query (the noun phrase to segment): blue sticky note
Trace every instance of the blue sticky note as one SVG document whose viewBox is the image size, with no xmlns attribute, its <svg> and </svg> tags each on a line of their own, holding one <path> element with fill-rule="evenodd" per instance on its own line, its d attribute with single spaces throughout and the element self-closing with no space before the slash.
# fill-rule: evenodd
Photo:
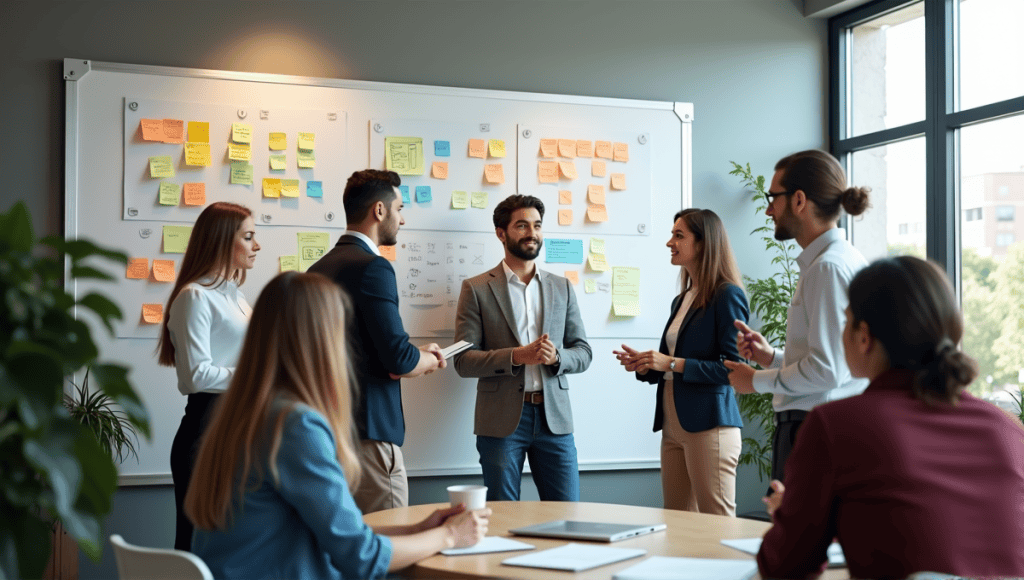
<svg viewBox="0 0 1024 580">
<path fill-rule="evenodd" d="M 434 141 L 434 155 L 437 157 L 450 157 L 450 141 Z"/>
<path fill-rule="evenodd" d="M 416 202 L 421 203 L 430 202 L 432 199 L 430 186 L 416 186 L 415 191 Z"/>
<path fill-rule="evenodd" d="M 322 181 L 307 181 L 307 197 L 313 197 L 320 198 L 323 196 L 322 187 Z"/>
<path fill-rule="evenodd" d="M 400 185 L 399 187 L 402 197 L 403 203 L 411 203 L 409 191 L 409 185 Z"/>
<path fill-rule="evenodd" d="M 582 239 L 544 239 L 545 257 L 545 262 L 550 263 L 558 263 L 581 264 L 584 262 L 584 251 Z"/>
</svg>

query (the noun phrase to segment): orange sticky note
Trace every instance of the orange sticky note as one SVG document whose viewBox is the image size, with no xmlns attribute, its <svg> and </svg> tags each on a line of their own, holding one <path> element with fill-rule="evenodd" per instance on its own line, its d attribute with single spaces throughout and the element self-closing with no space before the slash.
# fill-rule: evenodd
<svg viewBox="0 0 1024 580">
<path fill-rule="evenodd" d="M 184 125 L 184 120 L 168 119 L 163 119 L 162 123 L 163 141 L 167 143 L 183 143 Z"/>
<path fill-rule="evenodd" d="M 603 158 L 612 159 L 613 155 L 612 147 L 611 142 L 607 141 L 596 141 L 595 146 L 595 153 L 597 157 Z"/>
<path fill-rule="evenodd" d="M 185 183 L 183 192 L 185 205 L 192 206 L 200 206 L 205 205 L 206 201 L 205 183 Z"/>
<path fill-rule="evenodd" d="M 571 205 L 572 201 L 572 192 L 569 190 L 559 190 L 559 203 L 563 205 Z"/>
<path fill-rule="evenodd" d="M 555 161 L 538 161 L 538 178 L 540 183 L 556 183 L 558 180 L 558 163 Z"/>
<path fill-rule="evenodd" d="M 628 144 L 616 142 L 614 145 L 614 161 L 628 162 L 629 160 Z"/>
<path fill-rule="evenodd" d="M 626 190 L 626 181 L 625 174 L 621 173 L 613 173 L 611 176 L 611 188 L 615 190 Z"/>
<path fill-rule="evenodd" d="M 608 218 L 606 207 L 602 205 L 589 205 L 587 211 L 587 218 L 592 222 L 606 222 Z"/>
<path fill-rule="evenodd" d="M 604 177 L 606 174 L 606 163 L 602 161 L 592 161 L 592 176 L 597 177 Z"/>
<path fill-rule="evenodd" d="M 126 270 L 126 278 L 131 279 L 147 279 L 149 275 L 149 263 L 147 258 L 131 258 L 128 262 Z"/>
<path fill-rule="evenodd" d="M 549 158 L 553 158 L 557 156 L 557 139 L 540 139 L 540 153 L 541 157 Z"/>
<path fill-rule="evenodd" d="M 263 178 L 263 196 L 270 198 L 280 198 L 283 185 L 282 187 L 282 180 L 273 178 Z"/>
<path fill-rule="evenodd" d="M 562 161 L 558 162 L 560 171 L 562 175 L 568 179 L 576 179 L 578 175 L 573 161 Z"/>
<path fill-rule="evenodd" d="M 576 141 L 568 139 L 558 139 L 558 145 L 560 157 L 575 158 L 577 153 L 576 150 Z"/>
<path fill-rule="evenodd" d="M 164 140 L 163 127 L 163 122 L 159 119 L 140 119 L 140 125 L 143 140 L 150 141 L 156 141 L 161 142 Z"/>
<path fill-rule="evenodd" d="M 579 273 L 574 270 L 569 270 L 565 272 L 565 278 L 569 280 L 573 285 L 579 285 Z"/>
<path fill-rule="evenodd" d="M 390 261 L 395 262 L 397 259 L 397 246 L 393 245 L 389 246 L 378 246 L 381 256 L 385 258 Z"/>
<path fill-rule="evenodd" d="M 594 153 L 593 142 L 588 140 L 577 140 L 577 155 L 580 157 L 585 157 L 592 158 Z"/>
<path fill-rule="evenodd" d="M 439 179 L 448 179 L 448 162 L 432 162 L 432 177 Z"/>
<path fill-rule="evenodd" d="M 593 184 L 588 186 L 588 201 L 593 204 L 601 205 L 605 205 L 605 191 L 603 185 L 595 185 Z"/>
<path fill-rule="evenodd" d="M 174 260 L 155 260 L 153 262 L 153 276 L 155 280 L 162 282 L 171 282 L 175 280 L 175 264 Z"/>
<path fill-rule="evenodd" d="M 481 139 L 469 139 L 469 157 L 474 157 L 484 159 L 486 158 L 487 150 L 486 142 Z"/>
<path fill-rule="evenodd" d="M 573 211 L 570 209 L 558 209 L 558 217 L 559 225 L 571 225 L 573 216 Z"/>
<path fill-rule="evenodd" d="M 160 324 L 163 319 L 163 304 L 142 304 L 142 318 L 145 323 L 150 324 Z"/>
<path fill-rule="evenodd" d="M 487 183 L 496 184 L 500 184 L 504 183 L 504 179 L 503 166 L 500 164 L 487 164 L 485 167 L 485 178 Z"/>
</svg>

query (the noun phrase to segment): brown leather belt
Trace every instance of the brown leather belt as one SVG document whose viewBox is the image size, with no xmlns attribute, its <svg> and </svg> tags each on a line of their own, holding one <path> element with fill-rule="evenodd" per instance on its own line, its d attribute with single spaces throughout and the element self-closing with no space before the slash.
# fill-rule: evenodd
<svg viewBox="0 0 1024 580">
<path fill-rule="evenodd" d="M 524 402 L 530 404 L 539 405 L 543 403 L 544 396 L 542 391 L 535 391 L 531 392 L 524 392 Z"/>
</svg>

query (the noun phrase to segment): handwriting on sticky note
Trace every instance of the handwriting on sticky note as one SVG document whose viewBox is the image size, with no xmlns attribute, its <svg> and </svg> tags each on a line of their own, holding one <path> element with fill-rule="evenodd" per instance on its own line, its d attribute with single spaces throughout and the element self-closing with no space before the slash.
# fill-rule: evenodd
<svg viewBox="0 0 1024 580">
<path fill-rule="evenodd" d="M 253 167 L 250 163 L 243 161 L 231 163 L 230 178 L 230 184 L 252 185 L 253 181 Z"/>
<path fill-rule="evenodd" d="M 252 126 L 245 123 L 232 123 L 232 135 L 231 140 L 236 143 L 245 144 L 251 144 L 252 136 Z"/>
<path fill-rule="evenodd" d="M 558 219 L 559 225 L 571 225 L 573 217 L 573 211 L 570 209 L 558 209 Z"/>
<path fill-rule="evenodd" d="M 437 157 L 450 157 L 450 141 L 434 140 L 434 155 Z"/>
<path fill-rule="evenodd" d="M 305 272 L 328 251 L 329 238 L 329 234 L 325 232 L 297 232 L 299 262 L 298 267 L 300 272 Z"/>
<path fill-rule="evenodd" d="M 164 181 L 160 183 L 158 200 L 161 205 L 176 206 L 180 203 L 181 186 L 178 184 Z"/>
<path fill-rule="evenodd" d="M 318 198 L 322 198 L 323 196 L 322 181 L 307 181 L 307 197 Z"/>
<path fill-rule="evenodd" d="M 432 194 L 430 186 L 415 186 L 415 197 L 417 203 L 424 203 L 432 201 Z"/>
<path fill-rule="evenodd" d="M 608 265 L 605 255 L 590 253 L 588 256 L 588 264 L 592 271 L 602 272 L 608 270 Z"/>
<path fill-rule="evenodd" d="M 145 324 L 160 324 L 163 320 L 163 304 L 142 304 L 142 319 Z"/>
<path fill-rule="evenodd" d="M 127 264 L 126 273 L 126 279 L 147 279 L 149 275 L 149 262 L 147 258 L 130 258 Z"/>
<path fill-rule="evenodd" d="M 468 192 L 464 191 L 453 191 L 451 200 L 452 208 L 457 209 L 468 209 L 470 202 L 470 197 Z"/>
<path fill-rule="evenodd" d="M 187 128 L 187 141 L 195 143 L 198 142 L 209 144 L 209 122 L 203 122 L 189 121 Z"/>
<path fill-rule="evenodd" d="M 572 205 L 572 192 L 569 190 L 559 190 L 559 203 L 562 205 Z"/>
<path fill-rule="evenodd" d="M 594 279 L 585 279 L 584 284 L 585 292 L 588 294 L 594 293 L 597 291 L 596 282 Z"/>
<path fill-rule="evenodd" d="M 629 158 L 628 143 L 614 143 L 613 156 L 614 161 L 625 162 L 629 162 Z"/>
<path fill-rule="evenodd" d="M 590 184 L 592 185 L 588 185 L 588 201 L 592 204 L 605 205 L 605 191 L 603 185 Z"/>
<path fill-rule="evenodd" d="M 488 142 L 490 156 L 495 158 L 506 157 L 506 149 L 504 140 L 494 139 L 490 139 Z"/>
<path fill-rule="evenodd" d="M 504 177 L 503 166 L 500 164 L 487 164 L 485 167 L 485 178 L 487 183 L 496 184 L 500 184 L 504 183 Z"/>
<path fill-rule="evenodd" d="M 574 270 L 566 270 L 565 273 L 565 277 L 574 285 L 579 285 L 579 273 Z"/>
<path fill-rule="evenodd" d="M 402 175 L 424 175 L 424 159 L 422 138 L 416 137 L 385 137 L 385 164 L 387 169 Z"/>
<path fill-rule="evenodd" d="M 228 156 L 230 160 L 237 161 L 251 161 L 251 146 L 248 144 L 228 143 Z"/>
<path fill-rule="evenodd" d="M 545 240 L 544 246 L 545 250 L 545 262 L 550 263 L 561 263 L 582 264 L 584 260 L 583 244 L 581 239 L 568 239 L 550 238 Z"/>
<path fill-rule="evenodd" d="M 540 139 L 540 156 L 546 158 L 553 158 L 557 157 L 557 139 Z"/>
<path fill-rule="evenodd" d="M 592 158 L 594 154 L 594 146 L 592 141 L 588 140 L 577 140 L 577 155 L 580 157 Z"/>
<path fill-rule="evenodd" d="M 281 179 L 281 197 L 287 197 L 294 198 L 299 196 L 299 179 Z"/>
<path fill-rule="evenodd" d="M 163 119 L 162 123 L 163 141 L 167 143 L 182 143 L 184 134 L 184 121 L 175 119 Z"/>
<path fill-rule="evenodd" d="M 587 211 L 587 218 L 592 222 L 606 222 L 608 219 L 607 210 L 604 205 L 589 205 Z"/>
<path fill-rule="evenodd" d="M 613 155 L 612 144 L 608 141 L 596 141 L 595 146 L 595 153 L 597 157 L 601 158 L 612 159 Z"/>
<path fill-rule="evenodd" d="M 568 179 L 576 179 L 578 176 L 575 165 L 573 161 L 559 161 L 558 163 L 561 174 Z"/>
<path fill-rule="evenodd" d="M 468 153 L 469 157 L 485 159 L 487 153 L 486 142 L 481 139 L 470 139 L 468 145 Z"/>
<path fill-rule="evenodd" d="M 280 272 L 293 271 L 298 271 L 298 255 L 284 255 L 286 256 L 279 256 Z"/>
<path fill-rule="evenodd" d="M 162 119 L 140 119 L 140 127 L 142 134 L 142 139 L 146 141 L 152 141 L 163 142 L 163 136 Z"/>
<path fill-rule="evenodd" d="M 556 183 L 558 180 L 558 162 L 554 161 L 538 161 L 538 179 L 540 183 Z"/>
<path fill-rule="evenodd" d="M 175 264 L 174 260 L 159 260 L 155 259 L 153 262 L 153 278 L 160 282 L 173 282 L 175 279 Z"/>
<path fill-rule="evenodd" d="M 163 231 L 163 253 L 184 253 L 186 249 L 192 230 L 192 226 L 186 226 L 164 225 L 162 229 Z"/>
<path fill-rule="evenodd" d="M 436 161 L 432 163 L 431 174 L 433 178 L 440 179 L 448 179 L 448 162 L 436 162 Z"/>
<path fill-rule="evenodd" d="M 473 208 L 486 209 L 488 205 L 488 194 L 485 192 L 472 192 L 471 197 L 471 204 Z"/>
<path fill-rule="evenodd" d="M 149 158 L 150 178 L 159 178 L 174 177 L 175 174 L 172 160 L 170 156 L 154 156 Z"/>
<path fill-rule="evenodd" d="M 311 150 L 299 150 L 297 156 L 297 163 L 299 168 L 310 169 L 316 167 L 315 151 Z"/>
<path fill-rule="evenodd" d="M 286 161 L 286 154 L 271 154 L 269 157 L 269 163 L 271 171 L 281 171 L 286 169 L 287 162 Z"/>
<path fill-rule="evenodd" d="M 613 173 L 611 176 L 611 188 L 615 190 L 626 190 L 626 179 L 625 174 L 621 173 Z"/>
<path fill-rule="evenodd" d="M 606 253 L 605 248 L 605 240 L 598 238 L 591 238 L 590 251 L 592 253 L 604 255 Z"/>
<path fill-rule="evenodd" d="M 282 180 L 277 178 L 264 178 L 262 183 L 263 197 L 268 198 L 277 198 L 281 197 L 282 185 Z"/>
<path fill-rule="evenodd" d="M 270 132 L 268 139 L 268 146 L 270 150 L 279 151 L 283 151 L 287 149 L 287 134 L 284 132 Z"/>
<path fill-rule="evenodd" d="M 187 142 L 185 145 L 185 153 L 186 165 L 193 166 L 212 166 L 212 161 L 209 142 Z"/>
<path fill-rule="evenodd" d="M 382 257 L 392 262 L 397 262 L 397 246 L 393 245 L 387 246 L 380 245 L 378 249 Z"/>
<path fill-rule="evenodd" d="M 301 150 L 312 151 L 315 147 L 315 133 L 309 132 L 298 132 L 298 148 Z"/>
<path fill-rule="evenodd" d="M 606 163 L 602 161 L 592 161 L 592 176 L 597 177 L 605 177 L 606 173 Z"/>
<path fill-rule="evenodd" d="M 559 155 L 563 157 L 572 158 L 576 158 L 576 141 L 569 139 L 559 139 L 558 142 Z"/>
<path fill-rule="evenodd" d="M 201 206 L 206 204 L 206 196 L 205 183 L 199 183 L 185 183 L 183 189 L 183 196 L 185 205 L 190 206 Z"/>
</svg>

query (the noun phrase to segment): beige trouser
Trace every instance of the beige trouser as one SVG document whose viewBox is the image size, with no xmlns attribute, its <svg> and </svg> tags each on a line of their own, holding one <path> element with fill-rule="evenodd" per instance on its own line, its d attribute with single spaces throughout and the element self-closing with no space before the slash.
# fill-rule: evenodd
<svg viewBox="0 0 1024 580">
<path fill-rule="evenodd" d="M 722 426 L 699 432 L 688 432 L 681 427 L 672 395 L 672 382 L 668 381 L 664 393 L 664 410 L 663 435 L 661 449 L 661 473 L 665 508 L 722 515 L 735 516 L 735 479 L 742 442 L 739 428 Z"/>
<path fill-rule="evenodd" d="M 360 458 L 362 469 L 362 477 L 353 497 L 360 510 L 365 514 L 408 505 L 408 482 L 401 448 L 391 443 L 372 440 L 361 440 L 360 445 Z"/>
</svg>

